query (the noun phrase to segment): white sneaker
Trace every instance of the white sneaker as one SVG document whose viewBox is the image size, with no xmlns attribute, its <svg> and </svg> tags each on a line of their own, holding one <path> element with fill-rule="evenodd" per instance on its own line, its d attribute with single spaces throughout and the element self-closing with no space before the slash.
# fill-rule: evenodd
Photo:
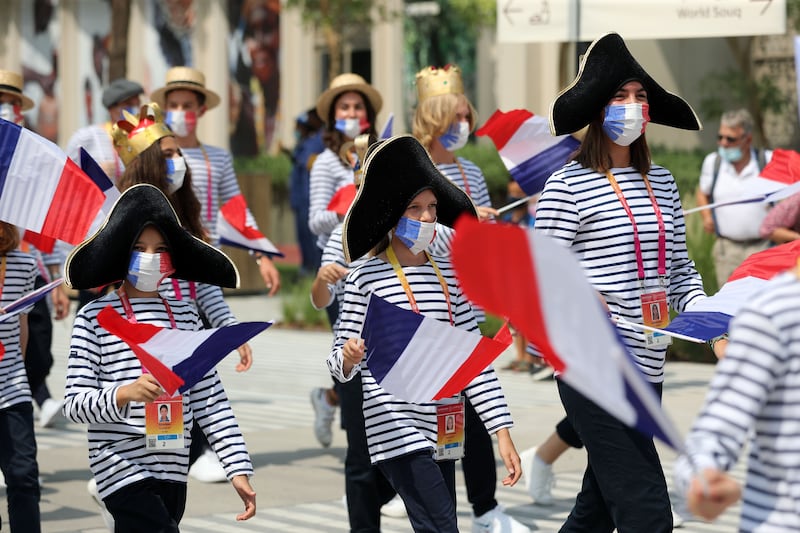
<svg viewBox="0 0 800 533">
<path fill-rule="evenodd" d="M 552 470 L 552 466 L 545 463 L 536 453 L 537 448 L 535 447 L 524 451 L 520 456 L 524 482 L 529 494 L 536 504 L 543 505 L 550 505 L 553 503 L 552 488 L 555 484 L 555 479 Z"/>
<path fill-rule="evenodd" d="M 115 525 L 114 518 L 107 509 L 98 492 L 96 482 L 94 478 L 88 480 L 87 489 L 92 499 L 99 508 L 105 524 L 109 531 L 113 533 L 115 529 Z"/>
<path fill-rule="evenodd" d="M 314 431 L 316 438 L 322 446 L 327 448 L 331 445 L 333 436 L 332 433 L 332 426 L 336 408 L 328 403 L 326 397 L 326 390 L 323 388 L 314 388 L 311 392 L 311 402 L 315 412 Z"/>
<path fill-rule="evenodd" d="M 675 507 L 671 507 L 673 522 L 673 529 L 677 529 L 682 527 L 684 523 L 684 520 L 680 513 L 676 511 Z"/>
<path fill-rule="evenodd" d="M 227 476 L 214 451 L 210 449 L 206 449 L 203 453 L 192 465 L 189 471 L 189 475 L 201 482 L 212 483 L 227 481 Z"/>
<path fill-rule="evenodd" d="M 472 525 L 472 533 L 530 533 L 530 529 L 506 513 L 499 504 L 498 506 L 479 517 L 474 517 Z"/>
<path fill-rule="evenodd" d="M 43 403 L 40 409 L 40 416 L 39 423 L 40 427 L 45 428 L 52 427 L 57 420 L 61 417 L 61 412 L 63 405 L 63 401 L 56 400 L 48 397 Z"/>
<path fill-rule="evenodd" d="M 399 518 L 403 518 L 407 516 L 407 511 L 404 503 L 400 495 L 396 495 L 393 499 L 388 502 L 381 507 L 381 514 L 388 517 Z"/>
</svg>

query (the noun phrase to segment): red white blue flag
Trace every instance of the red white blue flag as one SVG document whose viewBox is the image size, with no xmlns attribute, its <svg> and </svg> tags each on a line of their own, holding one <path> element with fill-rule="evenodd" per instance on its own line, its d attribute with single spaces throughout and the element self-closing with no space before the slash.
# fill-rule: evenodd
<svg viewBox="0 0 800 533">
<path fill-rule="evenodd" d="M 31 131 L 13 123 L 0 119 L 0 219 L 36 233 L 72 244 L 76 244 L 83 240 L 105 199 L 104 194 L 82 170 L 56 145 Z"/>
<path fill-rule="evenodd" d="M 59 278 L 32 291 L 2 308 L 3 312 L 0 316 L 0 322 L 6 322 L 19 313 L 33 305 L 43 298 L 53 290 L 64 282 L 64 278 Z"/>
<path fill-rule="evenodd" d="M 217 231 L 221 244 L 237 247 L 272 256 L 278 256 L 283 257 L 283 253 L 278 250 L 259 230 L 248 223 L 247 216 L 247 204 L 242 194 L 233 197 L 221 207 L 217 223 Z"/>
<path fill-rule="evenodd" d="M 155 325 L 129 322 L 109 305 L 98 314 L 98 324 L 110 333 L 122 339 L 131 349 L 147 371 L 153 375 L 168 395 L 172 396 L 178 391 L 182 393 L 191 388 L 216 366 L 223 358 L 256 335 L 271 326 L 273 322 L 247 322 L 216 328 L 192 331 L 164 328 Z"/>
<path fill-rule="evenodd" d="M 792 241 L 751 255 L 733 272 L 726 282 L 716 294 L 700 301 L 679 315 L 665 328 L 665 332 L 672 332 L 701 341 L 706 341 L 726 333 L 731 319 L 736 315 L 746 302 L 750 301 L 771 278 L 797 265 L 800 254 L 800 241 Z"/>
<path fill-rule="evenodd" d="M 367 352 L 365 357 L 366 365 L 378 384 L 388 392 L 396 397 L 411 403 L 424 403 L 452 396 L 461 391 L 510 345 L 511 338 L 506 327 L 495 339 L 454 327 L 449 324 L 396 306 L 374 295 L 370 295 L 366 316 L 361 335 L 365 342 Z"/>
<path fill-rule="evenodd" d="M 581 143 L 571 135 L 553 136 L 550 131 L 548 120 L 523 109 L 517 109 L 507 112 L 497 110 L 475 134 L 479 136 L 489 136 L 494 143 L 504 164 L 511 175 L 527 195 L 535 195 L 542 191 L 546 180 L 554 172 L 566 164 L 571 153 L 575 151 Z"/>
<path fill-rule="evenodd" d="M 589 284 L 579 263 L 570 251 L 552 239 L 515 225 L 482 223 L 468 217 L 463 217 L 456 223 L 451 252 L 451 260 L 460 283 L 467 297 L 490 312 L 508 319 L 558 373 L 559 378 L 624 423 L 645 433 L 659 438 L 677 450 L 683 449 L 683 440 L 662 409 L 658 397 L 644 378 L 607 315 L 594 288 Z"/>
</svg>

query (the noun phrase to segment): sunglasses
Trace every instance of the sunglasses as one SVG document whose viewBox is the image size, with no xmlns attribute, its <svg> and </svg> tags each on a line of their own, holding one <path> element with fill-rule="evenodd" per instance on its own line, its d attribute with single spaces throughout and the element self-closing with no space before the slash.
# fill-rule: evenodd
<svg viewBox="0 0 800 533">
<path fill-rule="evenodd" d="M 734 137 L 722 135 L 717 135 L 718 142 L 721 142 L 723 139 L 732 144 L 737 142 L 743 138 L 743 136 L 738 137 Z"/>
</svg>

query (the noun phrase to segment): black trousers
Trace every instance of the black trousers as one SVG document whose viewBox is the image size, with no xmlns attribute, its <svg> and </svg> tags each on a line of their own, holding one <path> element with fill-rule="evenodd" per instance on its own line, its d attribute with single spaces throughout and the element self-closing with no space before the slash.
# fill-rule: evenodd
<svg viewBox="0 0 800 533">
<path fill-rule="evenodd" d="M 115 524 L 115 533 L 140 533 L 145 531 L 155 533 L 179 533 L 178 526 L 185 510 L 187 487 L 185 483 L 169 482 L 152 479 L 146 479 L 121 488 L 110 495 L 103 500 L 108 510 L 114 518 Z"/>
<path fill-rule="evenodd" d="M 668 533 L 672 531 L 672 515 L 665 477 L 652 438 L 622 423 L 562 381 L 557 379 L 560 396 L 570 422 L 587 449 L 588 463 L 584 476 L 582 487 L 576 498 L 575 504 L 560 532 L 565 533 L 592 532 L 612 532 L 615 528 L 620 533 Z M 653 384 L 654 388 L 660 397 L 661 384 Z"/>
<path fill-rule="evenodd" d="M 15 533 L 40 533 L 40 489 L 38 478 L 37 448 L 34 431 L 33 416 L 33 408 L 30 402 L 22 402 L 0 410 L 0 468 L 5 478 L 7 503 L 10 529 Z"/>
<path fill-rule="evenodd" d="M 497 480 L 497 473 L 492 439 L 471 403 L 467 399 L 465 407 L 465 453 L 461 461 L 465 482 L 468 501 L 472 505 L 474 516 L 480 516 L 496 507 L 495 493 Z"/>
</svg>

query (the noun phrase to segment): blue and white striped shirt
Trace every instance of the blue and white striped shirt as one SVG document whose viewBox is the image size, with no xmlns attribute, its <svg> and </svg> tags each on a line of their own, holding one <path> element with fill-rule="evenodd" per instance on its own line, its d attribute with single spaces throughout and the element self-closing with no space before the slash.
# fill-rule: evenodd
<svg viewBox="0 0 800 533">
<path fill-rule="evenodd" d="M 316 159 L 310 171 L 309 194 L 309 216 L 308 225 L 311 232 L 318 236 L 317 245 L 320 249 L 324 249 L 331 232 L 341 221 L 338 214 L 327 209 L 328 204 L 336 192 L 341 188 L 354 182 L 354 175 L 353 170 L 342 162 L 338 155 L 327 147 Z"/>
</svg>

